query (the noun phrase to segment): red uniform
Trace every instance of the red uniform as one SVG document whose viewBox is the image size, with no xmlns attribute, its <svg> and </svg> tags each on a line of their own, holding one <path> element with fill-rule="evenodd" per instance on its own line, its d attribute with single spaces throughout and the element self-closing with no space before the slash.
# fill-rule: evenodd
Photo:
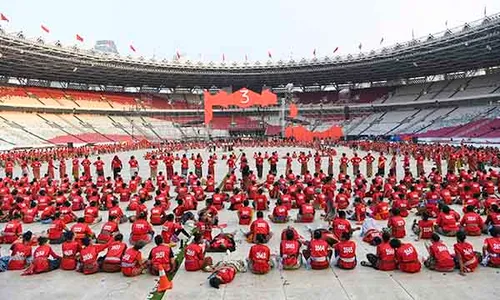
<svg viewBox="0 0 500 300">
<path fill-rule="evenodd" d="M 312 269 L 323 269 L 328 268 L 329 264 L 328 257 L 328 252 L 329 246 L 327 242 L 323 240 L 311 240 L 310 243 L 309 247 L 310 255 L 310 262 Z"/>
<path fill-rule="evenodd" d="M 159 270 L 160 265 L 162 266 L 166 273 L 170 272 L 172 267 L 170 261 L 171 258 L 173 258 L 173 253 L 171 249 L 168 245 L 163 244 L 155 247 L 151 250 L 149 260 L 150 258 L 153 270 Z"/>
<path fill-rule="evenodd" d="M 75 270 L 77 265 L 77 257 L 76 259 L 77 254 L 81 251 L 81 246 L 75 241 L 67 241 L 62 244 L 62 253 L 63 255 L 61 261 L 61 269 L 66 270 Z"/>
<path fill-rule="evenodd" d="M 397 265 L 396 263 L 395 256 L 395 250 L 391 247 L 389 243 L 382 243 L 377 246 L 377 254 L 376 254 L 378 258 L 379 259 L 377 268 L 380 270 L 384 271 L 388 271 L 395 270 Z"/>
<path fill-rule="evenodd" d="M 10 259 L 8 263 L 8 270 L 21 270 L 25 268 L 26 266 L 26 259 L 32 256 L 32 249 L 30 245 L 27 245 L 23 243 L 14 243 L 11 247 L 11 255 Z"/>
<path fill-rule="evenodd" d="M 400 270 L 404 272 L 410 273 L 414 273 L 419 272 L 421 268 L 421 264 L 419 260 L 417 251 L 414 246 L 408 243 L 402 243 L 400 247 L 396 251 L 396 259 L 398 263 Z"/>
<path fill-rule="evenodd" d="M 250 250 L 248 258 L 252 263 L 253 267 L 253 271 L 257 273 L 265 273 L 269 272 L 270 268 L 270 262 L 269 264 L 270 256 L 270 249 L 266 245 L 258 244 L 257 245 L 253 245 Z"/>
<path fill-rule="evenodd" d="M 460 257 L 461 257 L 464 265 L 464 268 L 469 271 L 472 271 L 477 267 L 479 262 L 471 244 L 467 242 L 462 242 L 464 243 L 456 243 L 454 246 L 455 256 Z"/>
<path fill-rule="evenodd" d="M 432 235 L 434 232 L 434 221 L 430 220 L 424 221 L 426 220 L 419 220 L 418 223 L 418 227 L 421 233 L 421 238 L 424 239 L 430 239 Z"/>
<path fill-rule="evenodd" d="M 239 225 L 250 225 L 252 218 L 253 210 L 249 207 L 242 207 L 238 210 L 239 212 Z"/>
<path fill-rule="evenodd" d="M 391 229 L 392 235 L 393 237 L 398 238 L 404 238 L 406 234 L 405 226 L 406 224 L 405 220 L 400 216 L 391 216 L 389 220 L 387 226 Z"/>
<path fill-rule="evenodd" d="M 202 247 L 198 244 L 192 243 L 187 246 L 185 250 L 185 267 L 186 271 L 197 271 L 201 269 L 203 265 L 204 259 L 204 251 Z"/>
<path fill-rule="evenodd" d="M 141 266 L 142 260 L 142 256 L 141 252 L 132 247 L 128 249 L 127 249 L 124 254 L 122 258 L 121 267 L 122 274 L 126 276 L 135 276 L 139 275 L 142 271 Z"/>
<path fill-rule="evenodd" d="M 438 271 L 444 271 L 453 270 L 455 266 L 454 260 L 447 247 L 443 242 L 434 242 L 429 248 L 430 255 L 435 258 L 435 269 Z"/>
<path fill-rule="evenodd" d="M 480 215 L 474 212 L 469 212 L 465 213 L 461 220 L 460 225 L 464 227 L 467 235 L 471 235 L 476 236 L 481 235 L 482 229 L 483 231 L 484 222 Z"/>
<path fill-rule="evenodd" d="M 495 267 L 499 267 L 500 265 L 500 238 L 498 237 L 489 237 L 491 238 L 486 238 L 484 241 L 484 245 L 486 248 L 487 255 L 489 256 L 489 264 Z"/>
<path fill-rule="evenodd" d="M 341 241 L 335 245 L 335 252 L 338 259 L 337 264 L 340 268 L 345 269 L 354 269 L 357 263 L 356 258 L 356 245 L 354 241 L 349 240 L 347 241 Z"/>
<path fill-rule="evenodd" d="M 294 240 L 282 240 L 280 246 L 280 253 L 283 260 L 282 259 L 283 264 L 285 267 L 289 267 L 296 266 L 298 263 L 300 244 L 298 241 Z"/>
</svg>

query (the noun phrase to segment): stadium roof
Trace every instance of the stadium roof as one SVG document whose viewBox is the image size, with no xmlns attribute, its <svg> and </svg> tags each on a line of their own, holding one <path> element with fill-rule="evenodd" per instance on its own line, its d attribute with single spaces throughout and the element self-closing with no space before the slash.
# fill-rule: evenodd
<svg viewBox="0 0 500 300">
<path fill-rule="evenodd" d="M 245 86 L 258 89 L 264 86 L 276 87 L 290 83 L 300 86 L 339 84 L 387 81 L 467 71 L 500 66 L 500 13 L 447 31 L 387 47 L 374 51 L 341 57 L 326 57 L 309 60 L 303 59 L 299 61 L 275 61 L 225 64 L 184 61 L 159 61 L 127 58 L 111 54 L 104 54 L 89 50 L 45 44 L 41 39 L 34 41 L 27 39 L 20 33 L 13 35 L 0 31 L 0 76 L 72 83 L 93 84 L 104 86 L 166 88 L 185 87 L 218 88 L 230 86 L 237 87 Z"/>
</svg>

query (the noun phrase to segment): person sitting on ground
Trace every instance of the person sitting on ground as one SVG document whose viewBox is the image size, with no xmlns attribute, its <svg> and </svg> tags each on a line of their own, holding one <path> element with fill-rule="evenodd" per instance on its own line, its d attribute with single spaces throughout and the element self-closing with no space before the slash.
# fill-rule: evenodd
<svg viewBox="0 0 500 300">
<path fill-rule="evenodd" d="M 301 244 L 296 237 L 296 231 L 290 228 L 285 229 L 285 239 L 281 241 L 280 246 L 280 259 L 283 269 L 290 270 L 297 269 L 301 267 L 302 263 L 302 256 L 300 252 Z"/>
<path fill-rule="evenodd" d="M 489 227 L 487 228 L 497 228 L 499 231 L 500 229 L 500 209 L 499 205 L 495 204 L 492 204 L 491 206 L 485 222 L 485 225 Z"/>
<path fill-rule="evenodd" d="M 262 211 L 258 211 L 257 214 L 257 218 L 250 226 L 250 232 L 246 233 L 247 242 L 254 243 L 256 242 L 256 234 L 260 234 L 264 235 L 265 239 L 264 238 L 264 243 L 266 243 L 270 240 L 272 236 L 272 232 L 270 231 L 270 227 L 267 221 L 264 220 L 264 215 Z"/>
<path fill-rule="evenodd" d="M 268 246 L 264 244 L 266 241 L 266 235 L 257 233 L 255 237 L 256 244 L 251 247 L 248 256 L 247 260 L 249 269 L 252 273 L 257 274 L 267 274 L 273 266 L 271 259 L 271 255 L 270 250 Z"/>
<path fill-rule="evenodd" d="M 491 237 L 485 239 L 483 247 L 483 256 L 482 265 L 496 268 L 500 268 L 500 228 L 492 227 L 490 230 Z"/>
<path fill-rule="evenodd" d="M 441 214 L 440 212 L 436 221 L 436 232 L 442 235 L 447 236 L 454 236 L 456 235 L 459 228 L 456 221 L 455 217 L 448 205 L 443 205 L 442 208 Z"/>
<path fill-rule="evenodd" d="M 479 236 L 486 231 L 486 227 L 483 220 L 479 214 L 474 211 L 475 207 L 469 204 L 466 208 L 466 212 L 463 216 L 460 222 L 461 229 L 464 230 L 467 235 L 472 236 Z"/>
<path fill-rule="evenodd" d="M 3 257 L 0 259 L 5 262 L 8 270 L 22 270 L 26 268 L 30 264 L 32 260 L 32 232 L 27 230 L 22 236 L 22 241 L 13 243 L 10 248 L 12 255 Z"/>
<path fill-rule="evenodd" d="M 71 229 L 75 236 L 75 241 L 77 241 L 81 246 L 83 238 L 87 237 L 92 238 L 96 237 L 94 233 L 91 229 L 87 223 L 85 223 L 85 218 L 81 217 L 77 219 L 77 223 L 72 226 Z"/>
<path fill-rule="evenodd" d="M 423 220 L 416 221 L 418 220 L 414 220 L 414 222 L 412 226 L 412 230 L 417 236 L 416 240 L 425 239 L 431 239 L 433 232 L 434 234 L 434 229 L 435 225 L 433 220 L 429 220 L 430 214 L 426 211 L 424 211 L 421 216 Z"/>
<path fill-rule="evenodd" d="M 377 270 L 386 271 L 390 271 L 395 270 L 397 266 L 395 258 L 395 250 L 391 247 L 390 243 L 391 235 L 388 231 L 383 232 L 381 237 L 374 237 L 373 243 L 376 247 L 376 254 L 370 253 L 367 254 L 366 257 L 368 261 L 362 261 L 361 266 L 372 267 Z"/>
<path fill-rule="evenodd" d="M 65 238 L 63 233 L 69 231 L 65 223 L 61 217 L 61 212 L 57 212 L 51 217 L 53 221 L 47 231 L 50 245 L 51 244 L 60 244 L 64 242 Z"/>
<path fill-rule="evenodd" d="M 387 226 L 390 229 L 392 237 L 401 239 L 405 237 L 406 235 L 406 228 L 405 230 L 406 223 L 402 216 L 400 214 L 400 209 L 398 208 L 392 208 L 391 212 L 392 214 L 388 221 Z"/>
<path fill-rule="evenodd" d="M 127 249 L 127 245 L 123 241 L 123 236 L 120 232 L 114 236 L 113 241 L 108 243 L 107 251 L 106 255 L 98 259 L 101 265 L 101 269 L 103 272 L 112 273 L 121 272 L 121 261 L 124 254 Z"/>
<path fill-rule="evenodd" d="M 152 248 L 149 255 L 148 260 L 149 271 L 151 275 L 157 276 L 159 275 L 160 265 L 162 266 L 164 271 L 168 274 L 170 273 L 174 273 L 176 269 L 176 262 L 174 257 L 173 252 L 169 245 L 165 244 L 161 235 L 157 235 L 154 239 L 156 246 Z"/>
<path fill-rule="evenodd" d="M 86 236 L 82 241 L 82 248 L 80 252 L 80 259 L 78 269 L 78 271 L 86 275 L 97 273 L 99 270 L 98 258 L 99 253 L 105 250 L 108 246 L 108 244 L 95 244 L 97 245 L 92 244 L 91 239 Z"/>
<path fill-rule="evenodd" d="M 301 223 L 312 223 L 314 220 L 315 214 L 315 210 L 313 205 L 311 204 L 309 199 L 306 199 L 305 201 L 299 208 L 297 216 L 297 220 L 294 222 Z"/>
<path fill-rule="evenodd" d="M 431 270 L 434 270 L 440 272 L 452 272 L 455 267 L 455 263 L 453 257 L 444 243 L 440 241 L 440 236 L 434 232 L 431 237 L 431 245 L 426 245 L 429 255 L 429 257 L 424 261 L 424 265 Z"/>
<path fill-rule="evenodd" d="M 473 272 L 477 267 L 479 263 L 481 254 L 474 251 L 472 244 L 466 242 L 466 233 L 462 231 L 458 231 L 456 235 L 457 241 L 454 245 L 455 258 L 456 266 L 458 266 L 461 275 L 465 275 L 465 273 Z"/>
<path fill-rule="evenodd" d="M 185 267 L 186 271 L 199 271 L 197 270 L 210 271 L 211 269 L 212 261 L 212 257 L 205 257 L 205 246 L 203 242 L 203 236 L 199 233 L 195 233 L 193 237 L 193 242 L 186 247 L 184 251 L 185 259 Z"/>
<path fill-rule="evenodd" d="M 241 225 L 250 225 L 250 224 L 252 221 L 253 214 L 253 210 L 250 206 L 249 208 L 249 200 L 245 199 L 243 202 L 243 206 L 241 207 L 240 208 L 237 213 L 239 222 L 238 224 Z"/>
<path fill-rule="evenodd" d="M 401 243 L 400 239 L 393 238 L 390 242 L 391 247 L 395 250 L 395 258 L 398 266 L 401 271 L 407 273 L 415 273 L 420 272 L 421 268 L 421 264 L 418 257 L 418 253 L 416 249 L 412 244 L 408 243 Z"/>
<path fill-rule="evenodd" d="M 130 244 L 134 244 L 140 241 L 144 242 L 146 245 L 152 241 L 154 234 L 154 230 L 151 224 L 147 221 L 147 217 L 145 213 L 141 212 L 133 223 L 131 227 L 131 232 L 129 242 Z"/>
<path fill-rule="evenodd" d="M 307 265 L 316 270 L 329 268 L 329 262 L 332 255 L 332 251 L 329 244 L 322 238 L 322 232 L 319 230 L 315 230 L 313 234 L 313 238 L 308 244 L 307 249 L 303 250 L 303 255 L 307 262 Z"/>
<path fill-rule="evenodd" d="M 269 214 L 269 219 L 274 223 L 284 223 L 288 222 L 289 218 L 288 213 L 288 208 L 284 205 L 282 203 L 281 199 L 276 200 L 276 206 L 274 207 L 273 212 L 270 216 Z"/>
<path fill-rule="evenodd" d="M 115 235 L 119 233 L 120 233 L 118 225 L 118 220 L 116 216 L 114 215 L 109 215 L 108 220 L 102 227 L 100 232 L 98 236 L 97 237 L 97 243 L 101 244 L 105 244 L 112 240 Z"/>
<path fill-rule="evenodd" d="M 122 258 L 121 265 L 121 270 L 123 275 L 129 277 L 134 277 L 142 274 L 147 267 L 146 262 L 142 258 L 142 254 L 140 250 L 146 245 L 143 241 L 137 241 L 134 246 L 127 249 L 124 254 Z"/>
<path fill-rule="evenodd" d="M 54 252 L 50 245 L 47 244 L 48 238 L 42 236 L 38 238 L 38 242 L 39 246 L 35 250 L 33 254 L 33 261 L 31 265 L 21 274 L 24 275 L 29 275 L 42 273 L 49 272 L 58 268 L 60 264 L 61 260 L 60 256 Z M 53 259 L 48 258 L 52 257 Z"/>
<path fill-rule="evenodd" d="M 23 230 L 21 220 L 21 215 L 18 213 L 14 213 L 11 220 L 7 222 L 5 226 L 1 235 L 3 238 L 3 243 L 10 244 L 14 243 L 22 234 Z"/>
<path fill-rule="evenodd" d="M 336 266 L 342 269 L 350 270 L 355 268 L 357 264 L 356 253 L 356 246 L 355 242 L 351 240 L 351 232 L 343 232 L 339 243 L 335 244 L 334 248 L 335 252 Z"/>
<path fill-rule="evenodd" d="M 80 257 L 81 245 L 75 241 L 74 236 L 74 232 L 69 231 L 64 234 L 65 241 L 62 245 L 62 253 L 63 255 L 61 261 L 61 269 L 66 270 L 75 270 L 77 266 L 77 263 Z"/>
</svg>

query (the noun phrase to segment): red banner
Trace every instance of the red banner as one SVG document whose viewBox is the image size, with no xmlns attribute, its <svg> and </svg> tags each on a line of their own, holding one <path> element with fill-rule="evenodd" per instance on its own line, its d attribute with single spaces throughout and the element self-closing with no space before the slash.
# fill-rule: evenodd
<svg viewBox="0 0 500 300">
<path fill-rule="evenodd" d="M 292 103 L 290 106 L 289 110 L 289 114 L 290 118 L 294 118 L 298 116 L 298 109 L 296 105 Z"/>
<path fill-rule="evenodd" d="M 274 105 L 278 105 L 277 96 L 268 90 L 264 90 L 261 94 L 259 94 L 246 88 L 243 88 L 229 95 L 226 91 L 221 91 L 215 95 L 211 95 L 209 91 L 204 91 L 205 120 L 205 124 L 209 124 L 213 117 L 213 106 L 219 106 L 224 107 L 235 106 L 245 108 L 258 105 L 263 106 Z"/>
<path fill-rule="evenodd" d="M 306 128 L 302 126 L 290 127 L 285 128 L 285 136 L 288 138 L 292 137 L 299 141 L 304 141 L 306 142 L 311 141 L 316 138 L 321 138 L 323 139 L 328 138 L 337 139 L 343 136 L 343 129 L 339 126 L 335 125 L 330 128 L 322 132 L 310 131 Z"/>
</svg>

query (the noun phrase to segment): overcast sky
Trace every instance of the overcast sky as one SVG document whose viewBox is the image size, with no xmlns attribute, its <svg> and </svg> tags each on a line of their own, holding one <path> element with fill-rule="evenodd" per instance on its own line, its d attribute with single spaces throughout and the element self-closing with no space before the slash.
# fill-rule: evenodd
<svg viewBox="0 0 500 300">
<path fill-rule="evenodd" d="M 23 31 L 26 36 L 36 37 L 43 35 L 48 40 L 60 40 L 65 44 L 72 45 L 76 43 L 75 34 L 79 34 L 86 39 L 82 47 L 91 48 L 98 39 L 110 39 L 116 41 L 120 54 L 171 59 L 178 50 L 191 60 L 221 61 L 223 52 L 227 61 L 243 61 L 247 53 L 249 61 L 267 60 L 267 51 L 271 51 L 274 60 L 305 57 L 312 58 L 314 48 L 318 57 L 332 56 L 335 48 L 339 46 L 338 55 L 359 52 L 358 45 L 362 43 L 362 52 L 381 47 L 380 40 L 384 38 L 383 46 L 411 39 L 412 28 L 416 37 L 445 30 L 445 22 L 451 28 L 483 17 L 485 6 L 488 15 L 500 12 L 500 0 L 357 0 L 346 1 L 326 0 L 255 0 L 249 1 L 227 0 L 142 0 L 0 0 L 0 10 L 11 22 L 0 22 L 7 31 Z M 50 28 L 50 33 L 46 34 L 40 29 L 41 23 Z M 134 45 L 138 53 L 133 54 L 129 48 L 130 43 Z"/>
</svg>

